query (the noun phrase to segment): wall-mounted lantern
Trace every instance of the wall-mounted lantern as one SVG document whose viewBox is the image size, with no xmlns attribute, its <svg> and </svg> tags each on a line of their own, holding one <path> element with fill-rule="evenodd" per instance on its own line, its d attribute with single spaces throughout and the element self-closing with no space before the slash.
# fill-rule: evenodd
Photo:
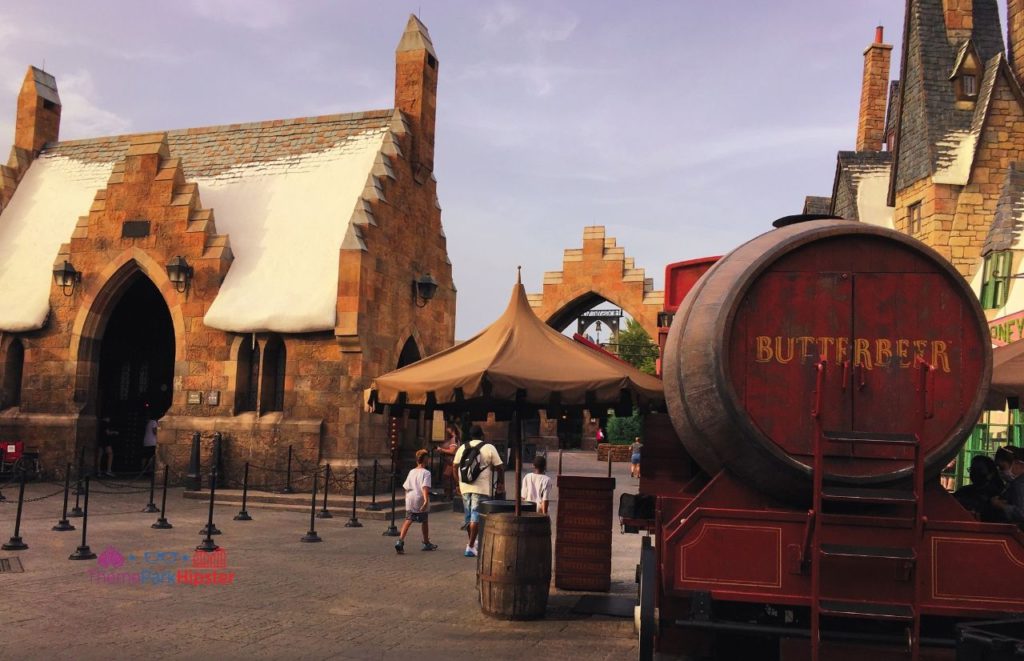
<svg viewBox="0 0 1024 661">
<path fill-rule="evenodd" d="M 428 272 L 413 281 L 413 296 L 415 304 L 419 307 L 425 307 L 429 301 L 434 298 L 439 284 L 435 280 Z"/>
<path fill-rule="evenodd" d="M 179 255 L 173 258 L 166 266 L 169 279 L 174 286 L 177 292 L 184 293 L 188 288 L 194 273 L 193 267 L 188 264 L 184 257 Z"/>
<path fill-rule="evenodd" d="M 76 286 L 81 280 L 81 272 L 77 271 L 69 261 L 63 260 L 63 264 L 53 269 L 53 274 L 54 280 L 57 286 L 61 288 L 62 293 L 66 296 L 72 296 Z"/>
</svg>

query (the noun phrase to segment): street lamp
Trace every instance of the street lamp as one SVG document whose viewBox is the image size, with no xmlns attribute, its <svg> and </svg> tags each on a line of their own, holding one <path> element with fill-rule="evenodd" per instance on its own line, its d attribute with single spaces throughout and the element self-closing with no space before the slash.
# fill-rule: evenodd
<svg viewBox="0 0 1024 661">
<path fill-rule="evenodd" d="M 437 282 L 428 272 L 416 279 L 414 279 L 412 285 L 414 301 L 417 307 L 425 307 L 429 301 L 433 299 L 436 293 L 438 286 Z"/>
</svg>

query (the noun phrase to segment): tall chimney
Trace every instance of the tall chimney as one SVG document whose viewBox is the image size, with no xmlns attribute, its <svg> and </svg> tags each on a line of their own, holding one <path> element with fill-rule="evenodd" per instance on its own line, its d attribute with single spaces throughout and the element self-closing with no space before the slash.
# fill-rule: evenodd
<svg viewBox="0 0 1024 661">
<path fill-rule="evenodd" d="M 958 45 L 971 37 L 973 29 L 973 0 L 942 0 L 943 10 L 948 42 L 953 45 Z"/>
<path fill-rule="evenodd" d="M 1010 64 L 1019 81 L 1024 81 L 1024 0 L 1007 0 L 1007 32 Z"/>
<path fill-rule="evenodd" d="M 879 25 L 876 29 L 875 41 L 864 50 L 864 64 L 856 144 L 855 151 L 881 151 L 885 138 L 885 119 L 892 45 L 883 43 L 883 27 Z"/>
<path fill-rule="evenodd" d="M 35 67 L 29 66 L 18 97 L 16 118 L 14 147 L 35 154 L 48 142 L 58 141 L 61 105 L 57 90 L 56 82 L 53 76 Z"/>
<path fill-rule="evenodd" d="M 412 131 L 412 152 L 410 156 L 416 180 L 421 183 L 429 177 L 433 169 L 437 87 L 439 63 L 426 28 L 415 15 L 411 15 L 396 51 L 395 106 L 405 114 L 409 121 Z"/>
</svg>

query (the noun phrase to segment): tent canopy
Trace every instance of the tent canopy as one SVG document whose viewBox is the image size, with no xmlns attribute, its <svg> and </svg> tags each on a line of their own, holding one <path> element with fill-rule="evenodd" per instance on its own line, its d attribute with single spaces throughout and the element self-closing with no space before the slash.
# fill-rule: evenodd
<svg viewBox="0 0 1024 661">
<path fill-rule="evenodd" d="M 1017 341 L 1004 346 L 993 348 L 993 364 L 991 388 L 988 404 L 989 408 L 1000 409 L 1005 408 L 1006 398 L 1013 398 L 1024 399 L 1024 341 Z"/>
<path fill-rule="evenodd" d="M 381 411 L 384 405 L 460 411 L 478 409 L 503 413 L 515 408 L 529 410 L 546 408 L 550 411 L 564 407 L 632 409 L 634 405 L 643 410 L 664 407 L 662 381 L 612 357 L 604 355 L 566 337 L 540 320 L 530 307 L 523 286 L 517 281 L 507 308 L 494 323 L 469 340 L 408 366 L 376 378 L 364 393 L 369 410 Z"/>
</svg>

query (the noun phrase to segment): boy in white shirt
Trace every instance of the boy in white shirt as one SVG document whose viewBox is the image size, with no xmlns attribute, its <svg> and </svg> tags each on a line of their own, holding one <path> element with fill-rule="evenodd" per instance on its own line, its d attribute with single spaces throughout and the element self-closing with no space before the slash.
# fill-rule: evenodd
<svg viewBox="0 0 1024 661">
<path fill-rule="evenodd" d="M 521 488 L 522 500 L 528 502 L 534 502 L 537 506 L 537 511 L 542 514 L 547 514 L 551 485 L 551 478 L 545 474 L 546 468 L 546 455 L 536 455 L 533 462 L 534 472 L 523 477 Z"/>
<path fill-rule="evenodd" d="M 394 544 L 397 554 L 404 554 L 404 541 L 412 523 L 417 522 L 422 524 L 423 543 L 421 551 L 432 551 L 439 548 L 430 542 L 428 517 L 431 482 L 431 473 L 424 467 L 427 460 L 428 453 L 426 449 L 421 449 L 416 452 L 416 467 L 411 470 L 403 485 L 406 494 L 405 498 L 406 516 L 400 531 L 400 539 Z"/>
</svg>

